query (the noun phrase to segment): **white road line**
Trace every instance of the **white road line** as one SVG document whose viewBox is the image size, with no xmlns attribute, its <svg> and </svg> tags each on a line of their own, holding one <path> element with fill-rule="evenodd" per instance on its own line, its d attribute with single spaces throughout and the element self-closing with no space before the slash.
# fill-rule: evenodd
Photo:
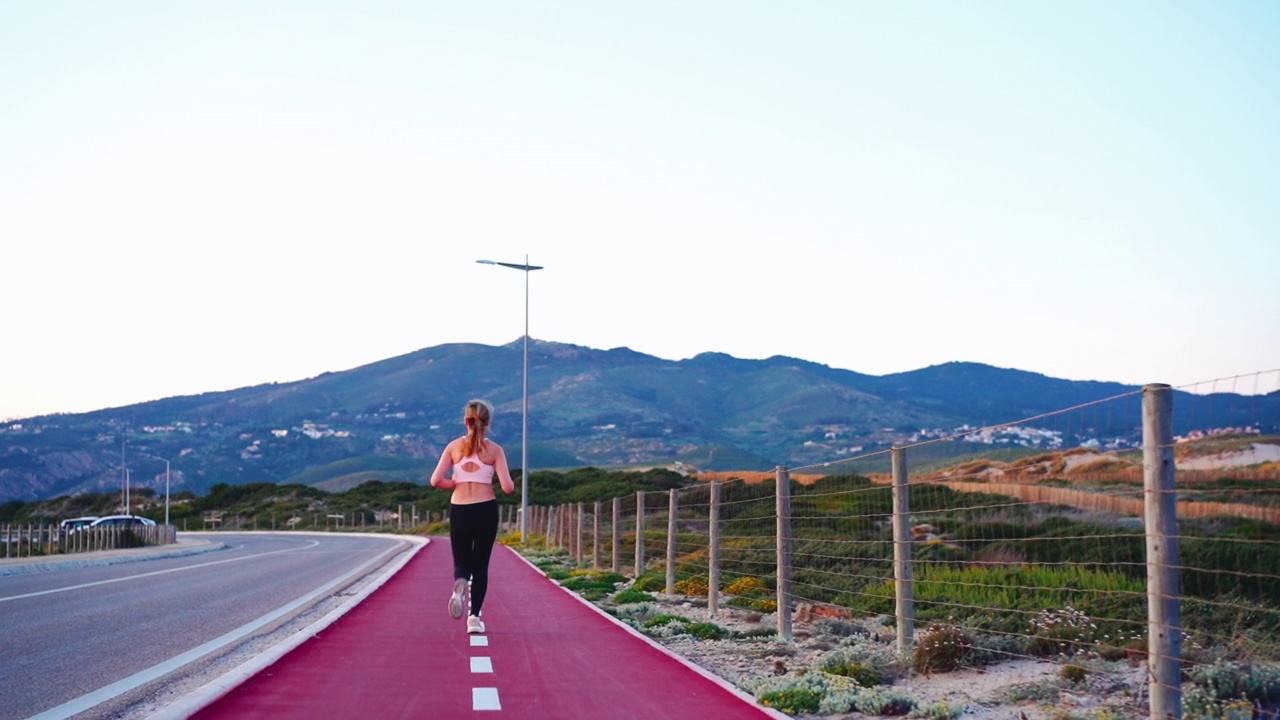
<svg viewBox="0 0 1280 720">
<path fill-rule="evenodd" d="M 491 657 L 470 657 L 471 673 L 493 673 Z"/>
<path fill-rule="evenodd" d="M 487 687 L 482 688 L 473 688 L 473 710 L 480 711 L 497 710 L 501 710 L 501 705 L 499 699 L 497 688 Z"/>
<path fill-rule="evenodd" d="M 176 568 L 145 573 L 112 579 L 24 594 L 4 597 L 0 597 L 0 602 L 10 601 L 52 594 L 145 578 L 165 574 L 190 570 L 222 564 L 258 558 L 278 554 L 306 549 L 317 546 L 319 541 L 309 541 L 308 545 L 251 555 L 214 561 Z"/>
<path fill-rule="evenodd" d="M 470 636 L 470 646 L 475 647 L 488 647 L 488 639 L 486 636 L 472 635 Z"/>
</svg>

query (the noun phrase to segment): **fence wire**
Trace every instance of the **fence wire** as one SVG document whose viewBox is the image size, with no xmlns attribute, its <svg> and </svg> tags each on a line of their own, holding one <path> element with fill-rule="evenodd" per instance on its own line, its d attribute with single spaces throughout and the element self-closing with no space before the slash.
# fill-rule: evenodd
<svg viewBox="0 0 1280 720">
<path fill-rule="evenodd" d="M 1224 666 L 1247 667 L 1280 659 L 1280 427 L 1280 393 L 1243 397 L 1232 393 L 1263 381 L 1256 373 L 1186 386 L 1176 395 L 1173 444 L 1144 450 L 1142 392 L 1127 393 L 991 426 L 917 432 L 898 445 L 905 464 L 908 538 L 896 538 L 892 453 L 887 449 L 807 465 L 790 471 L 790 595 L 778 594 L 780 548 L 776 472 L 700 472 L 692 485 L 674 491 L 677 510 L 672 522 L 668 492 L 642 492 L 643 515 L 634 493 L 603 504 L 596 541 L 614 568 L 662 590 L 669 572 L 678 595 L 706 598 L 710 607 L 762 615 L 777 612 L 779 597 L 793 610 L 797 633 L 833 632 L 890 644 L 911 623 L 900 687 L 920 686 L 942 671 L 968 673 L 959 696 L 1070 705 L 1089 695 L 1107 698 L 1095 708 L 1127 717 L 1145 717 L 1154 687 L 1149 679 L 1150 534 L 1144 524 L 1148 495 L 1145 452 L 1171 452 L 1177 466 L 1176 592 L 1182 628 L 1176 660 L 1186 669 L 1188 706 L 1213 715 L 1231 700 L 1205 695 L 1222 683 L 1205 679 Z M 909 540 L 909 568 L 895 567 L 895 544 Z M 899 589 L 909 585 L 912 617 L 904 618 Z"/>
</svg>

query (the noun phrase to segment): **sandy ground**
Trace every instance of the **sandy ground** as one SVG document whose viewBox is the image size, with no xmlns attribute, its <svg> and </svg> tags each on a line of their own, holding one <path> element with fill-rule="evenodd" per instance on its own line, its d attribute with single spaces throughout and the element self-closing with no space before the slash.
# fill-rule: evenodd
<svg viewBox="0 0 1280 720">
<path fill-rule="evenodd" d="M 945 673 L 922 675 L 900 669 L 886 686 L 912 697 L 920 709 L 946 702 L 955 716 L 980 720 L 1059 720 L 1070 717 L 1146 717 L 1140 693 L 1145 676 L 1145 666 L 1126 662 L 1082 661 L 1089 671 L 1084 682 L 1072 683 L 1061 678 L 1064 661 L 1047 661 L 1011 655 L 1009 661 Z M 655 638 L 659 643 L 750 693 L 763 683 L 779 682 L 816 672 L 825 654 L 864 645 L 887 659 L 897 654 L 893 629 L 868 620 L 851 624 L 859 628 L 854 636 L 838 637 L 825 630 L 827 621 L 795 624 L 794 641 L 786 642 L 771 638 L 702 640 L 683 634 Z M 776 615 L 755 613 L 737 608 L 723 608 L 713 617 L 702 603 L 684 596 L 653 593 L 655 600 L 646 614 L 676 614 L 698 622 L 711 622 L 738 633 L 776 627 Z M 626 617 L 639 606 L 617 606 L 606 599 L 597 603 Z M 863 718 L 861 713 L 797 716 L 804 718 Z"/>
<path fill-rule="evenodd" d="M 1258 443 L 1254 443 L 1248 448 L 1214 455 L 1198 456 L 1177 462 L 1177 468 L 1185 470 L 1213 470 L 1227 468 L 1247 466 L 1271 462 L 1280 462 L 1280 445 Z"/>
</svg>

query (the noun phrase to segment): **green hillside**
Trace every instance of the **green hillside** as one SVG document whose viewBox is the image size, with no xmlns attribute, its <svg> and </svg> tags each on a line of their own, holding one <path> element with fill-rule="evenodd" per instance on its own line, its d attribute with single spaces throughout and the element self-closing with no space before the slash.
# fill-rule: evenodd
<svg viewBox="0 0 1280 720">
<path fill-rule="evenodd" d="M 202 493 L 219 484 L 272 483 L 347 487 L 370 479 L 423 483 L 444 446 L 461 432 L 460 409 L 471 396 L 489 399 L 496 408 L 490 437 L 504 445 L 514 468 L 520 463 L 523 344 L 448 344 L 309 379 L 173 398 L 80 414 L 32 418 L 0 426 L 0 499 L 30 500 L 72 493 L 104 492 L 122 487 L 121 450 L 133 486 L 163 488 L 167 459 L 174 489 Z M 529 350 L 529 425 L 531 468 L 671 466 L 677 462 L 707 469 L 744 469 L 829 462 L 845 456 L 852 448 L 875 449 L 906 441 L 922 428 L 950 428 L 1011 421 L 1139 389 L 1114 383 L 1076 382 L 970 363 L 952 363 L 879 378 L 786 357 L 747 361 L 714 352 L 675 362 L 620 348 L 606 351 L 535 340 Z M 1257 424 L 1270 432 L 1280 423 L 1280 393 L 1248 400 L 1236 395 L 1194 396 L 1176 392 L 1176 430 Z M 1141 434 L 1137 395 L 1084 422 L 1062 428 L 1066 442 L 1083 442 L 1096 435 L 1136 439 Z"/>
</svg>

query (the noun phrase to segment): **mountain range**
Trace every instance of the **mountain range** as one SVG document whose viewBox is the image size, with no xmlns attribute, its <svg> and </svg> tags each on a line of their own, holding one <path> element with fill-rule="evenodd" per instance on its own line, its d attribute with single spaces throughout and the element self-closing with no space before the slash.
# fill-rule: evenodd
<svg viewBox="0 0 1280 720">
<path fill-rule="evenodd" d="M 529 463 L 532 468 L 675 466 L 744 470 L 827 462 L 968 427 L 1013 422 L 1141 390 L 1121 383 L 1064 380 L 1024 371 L 958 361 L 891 375 L 873 376 L 784 356 L 752 361 L 713 352 L 674 362 L 622 348 L 600 350 L 549 341 L 529 342 Z M 490 400 L 496 408 L 491 437 L 503 444 L 513 465 L 519 465 L 523 384 L 522 339 L 506 345 L 447 344 L 304 380 L 177 397 L 85 413 L 34 417 L 0 426 L 0 500 L 32 500 L 82 492 L 101 492 L 129 485 L 164 489 L 167 474 L 173 490 L 203 494 L 217 483 L 301 483 L 339 490 L 369 479 L 425 482 L 445 444 L 462 433 L 461 410 L 472 396 Z M 1069 444 L 1085 442 L 1124 448 L 1140 441 L 1140 396 L 1134 396 L 1028 423 Z M 1175 430 L 1251 425 L 1272 433 L 1280 424 L 1280 396 L 1194 395 L 1175 394 Z"/>
</svg>

